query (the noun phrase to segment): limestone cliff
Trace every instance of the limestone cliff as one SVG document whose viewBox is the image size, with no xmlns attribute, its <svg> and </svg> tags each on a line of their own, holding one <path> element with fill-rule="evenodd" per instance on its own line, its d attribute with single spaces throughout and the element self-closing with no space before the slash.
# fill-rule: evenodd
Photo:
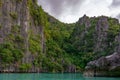
<svg viewBox="0 0 120 80">
<path fill-rule="evenodd" d="M 120 53 L 117 53 L 117 52 L 113 54 L 105 57 L 102 57 L 96 60 L 92 61 L 90 61 L 87 65 L 85 69 L 84 75 L 87 76 L 109 76 L 113 77 L 111 76 L 118 77 L 120 76 Z"/>
<path fill-rule="evenodd" d="M 97 59 L 101 57 L 102 56 L 106 56 L 112 54 L 117 50 L 119 53 L 119 43 L 120 43 L 118 39 L 119 39 L 120 27 L 119 21 L 117 19 L 104 16 L 94 17 L 89 17 L 85 15 L 83 17 L 79 19 L 79 20 L 75 25 L 75 27 L 71 35 L 70 40 L 72 47 L 73 48 L 69 47 L 71 48 L 71 53 L 77 53 L 72 55 L 77 57 L 75 58 L 79 58 L 75 60 L 79 63 L 78 65 L 82 67 L 86 66 L 87 63 L 91 60 Z"/>
<path fill-rule="evenodd" d="M 116 53 L 120 53 L 120 25 L 117 19 L 104 16 L 94 17 L 89 17 L 85 15 L 79 19 L 80 20 L 75 23 L 71 24 L 67 24 L 63 23 L 46 13 L 42 8 L 42 7 L 37 5 L 37 0 L 0 0 L 0 72 L 75 72 L 79 72 L 83 70 L 87 64 L 89 62 L 93 60 L 97 62 L 106 60 L 105 56 L 112 55 L 110 54 Z M 103 56 L 105 57 L 98 61 L 97 60 L 98 59 Z"/>
<path fill-rule="evenodd" d="M 12 50 L 18 50 L 22 52 L 22 60 L 16 61 L 15 60 L 10 62 L 8 61 L 6 61 L 6 64 L 2 63 L 3 58 L 0 58 L 0 65 L 1 63 L 0 70 L 1 72 L 6 71 L 10 72 L 8 71 L 15 72 L 13 71 L 19 72 L 20 66 L 21 65 L 25 65 L 30 64 L 28 67 L 32 66 L 31 67 L 31 69 L 25 71 L 36 72 L 36 68 L 34 67 L 33 62 L 35 58 L 38 53 L 37 51 L 33 51 L 31 48 L 33 45 L 33 47 L 38 45 L 39 46 L 38 49 L 41 53 L 45 52 L 43 51 L 44 41 L 44 35 L 43 28 L 44 26 L 40 24 L 38 25 L 37 26 L 34 22 L 33 15 L 31 15 L 30 6 L 32 5 L 36 7 L 35 9 L 39 7 L 36 4 L 35 0 L 0 0 L 0 43 L 2 48 L 5 44 L 6 46 L 6 50 L 8 46 L 12 46 Z M 34 45 L 32 42 L 36 41 L 34 40 L 37 40 L 37 45 Z M 21 67 L 21 69 L 23 69 L 22 66 Z M 17 56 L 19 56 L 18 54 Z"/>
<path fill-rule="evenodd" d="M 88 62 L 85 68 L 85 70 L 84 75 L 87 76 L 110 76 L 119 77 L 120 75 L 120 26 L 119 22 L 115 19 L 112 19 L 112 20 L 106 17 L 102 17 L 102 18 L 98 20 L 98 23 L 96 27 L 96 38 L 94 52 L 98 51 L 97 52 L 95 55 L 101 55 L 103 56 L 98 58 L 98 59 Z M 111 20 L 112 21 L 115 23 L 113 27 L 111 24 Z M 103 52 L 107 53 L 105 54 L 107 55 L 102 55 Z"/>
</svg>

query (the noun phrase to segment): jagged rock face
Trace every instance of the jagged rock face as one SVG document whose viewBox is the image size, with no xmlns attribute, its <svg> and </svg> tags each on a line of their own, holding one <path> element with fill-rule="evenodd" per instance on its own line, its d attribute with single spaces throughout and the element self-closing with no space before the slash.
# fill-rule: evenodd
<svg viewBox="0 0 120 80">
<path fill-rule="evenodd" d="M 37 26 L 34 24 L 32 16 L 31 17 L 29 8 L 28 4 L 28 1 L 30 0 L 0 0 L 0 5 L 1 3 L 0 8 L 0 43 L 3 44 L 1 43 L 6 43 L 8 42 L 12 44 L 18 44 L 14 46 L 14 47 L 18 49 L 23 50 L 23 57 L 21 61 L 15 64 L 11 65 L 4 69 L 1 67 L 0 71 L 8 71 L 8 72 L 10 71 L 15 72 L 13 71 L 17 72 L 18 71 L 19 73 L 19 69 L 18 69 L 21 64 L 26 64 L 28 63 L 33 64 L 34 58 L 35 60 L 36 55 L 33 55 L 29 48 L 30 46 L 30 36 L 33 35 L 31 36 L 36 36 L 36 35 L 40 36 L 39 40 L 40 40 L 39 44 L 37 44 L 41 46 L 41 52 L 43 52 L 44 41 L 44 37 L 43 26 L 39 25 L 40 26 Z M 30 71 L 31 72 L 36 72 L 36 69 L 33 65 Z M 17 42 L 16 42 L 17 37 L 21 39 L 22 40 L 21 44 L 19 41 Z M 30 32 L 32 29 L 32 33 Z M 12 38 L 16 37 L 15 38 L 15 39 Z"/>
<path fill-rule="evenodd" d="M 85 77 L 86 76 L 120 76 L 120 54 L 118 53 L 114 53 L 114 54 L 104 57 L 99 58 L 98 60 L 90 61 L 87 65 L 85 69 L 87 70 L 84 72 Z"/>
<path fill-rule="evenodd" d="M 116 42 L 118 43 L 116 47 L 116 50 L 115 51 L 119 53 L 120 53 L 120 32 L 118 36 L 116 36 Z"/>
<path fill-rule="evenodd" d="M 24 45 L 24 46 L 27 50 L 28 46 L 28 39 L 27 41 L 28 37 L 29 23 L 29 18 L 30 20 L 29 13 L 27 6 L 27 0 L 24 0 L 21 2 L 20 3 L 16 1 L 4 0 L 2 0 L 1 12 L 0 21 L 1 26 L 0 33 L 1 38 L 3 41 L 4 43 L 4 41 L 8 36 L 11 32 L 13 28 L 13 26 L 14 26 L 16 25 L 21 26 L 20 29 L 20 34 L 23 38 L 24 36 L 24 43 L 27 43 L 25 44 Z"/>
<path fill-rule="evenodd" d="M 0 21 L 2 27 L 1 31 L 4 31 L 2 32 L 1 32 L 1 36 L 4 37 L 8 36 L 6 35 L 10 33 L 12 26 L 13 25 L 20 25 L 25 27 L 21 27 L 23 28 L 21 31 L 23 30 L 23 33 L 21 32 L 23 35 L 26 31 L 27 32 L 28 29 L 27 29 L 29 25 L 28 23 L 29 17 L 29 12 L 27 6 L 27 0 L 20 2 L 21 3 L 14 1 L 6 0 L 2 0 L 1 12 Z"/>
<path fill-rule="evenodd" d="M 78 64 L 82 67 L 87 65 L 86 64 L 90 61 L 95 60 L 103 56 L 105 56 L 115 53 L 113 52 L 118 52 L 118 54 L 120 49 L 119 47 L 120 39 L 119 35 L 120 31 L 120 25 L 117 19 L 111 18 L 105 16 L 95 17 L 91 17 L 91 18 L 86 16 L 85 14 L 83 17 L 79 19 L 79 20 L 75 25 L 75 27 L 72 33 L 70 39 L 70 43 L 71 41 L 73 52 L 71 53 L 76 53 L 76 54 L 72 54 L 76 56 L 77 53 L 77 55 L 78 59 L 80 64 Z M 101 59 L 99 60 L 103 60 L 105 59 Z M 102 63 L 101 61 L 101 65 L 102 67 Z M 104 65 L 103 66 L 104 68 Z"/>
<path fill-rule="evenodd" d="M 90 27 L 91 25 L 90 21 L 88 16 L 84 15 L 83 17 L 79 19 L 78 24 L 83 25 L 85 25 L 86 28 Z"/>
<path fill-rule="evenodd" d="M 119 41 L 118 38 L 119 38 L 118 34 L 117 34 L 113 36 L 109 36 L 112 34 L 114 34 L 110 32 L 112 25 L 110 24 L 113 24 L 119 26 L 118 20 L 109 18 L 104 16 L 96 17 L 94 17 L 90 18 L 85 15 L 81 18 L 80 18 L 78 22 L 76 23 L 75 28 L 73 31 L 73 33 L 72 33 L 70 38 L 71 40 L 72 45 L 74 45 L 74 47 L 75 47 L 77 51 L 82 52 L 95 52 L 93 53 L 98 54 L 98 57 L 107 53 L 110 54 L 110 53 L 112 54 L 115 50 L 115 48 L 116 44 L 113 48 L 114 42 L 118 42 Z M 108 50 L 109 49 L 111 50 Z"/>
<path fill-rule="evenodd" d="M 97 23 L 95 29 L 96 34 L 95 37 L 96 38 L 95 41 L 95 46 L 94 44 L 95 47 L 94 52 L 99 52 L 104 51 L 107 47 L 107 42 L 106 44 L 107 38 L 107 33 L 109 26 L 108 19 L 105 17 L 100 17 L 100 18 Z"/>
<path fill-rule="evenodd" d="M 93 38 L 94 40 L 94 42 L 93 47 L 94 45 L 93 51 L 95 54 L 94 58 L 95 57 L 97 56 L 97 58 L 100 58 L 93 61 L 90 61 L 85 68 L 85 70 L 84 75 L 87 76 L 120 76 L 120 72 L 119 74 L 120 68 L 120 53 L 119 55 L 120 51 L 120 34 L 119 36 L 120 31 L 119 33 L 120 26 L 117 20 L 115 19 L 113 19 L 114 24 L 115 22 L 114 26 L 115 25 L 117 24 L 118 26 L 118 31 L 114 31 L 114 30 L 117 27 L 115 27 L 111 25 L 111 20 L 107 17 L 102 16 L 98 18 L 97 17 L 97 21 L 95 27 L 95 33 Z M 110 31 L 112 30 L 113 32 L 117 32 L 117 34 L 116 35 L 112 35 L 115 34 Z M 109 56 L 103 57 L 106 55 L 104 54 L 109 55 L 111 56 Z M 95 20 L 95 18 L 91 19 L 94 20 Z M 114 29 L 112 29 L 111 30 L 112 26 Z M 99 56 L 101 55 L 102 57 Z M 110 55 L 111 54 L 113 55 Z"/>
</svg>

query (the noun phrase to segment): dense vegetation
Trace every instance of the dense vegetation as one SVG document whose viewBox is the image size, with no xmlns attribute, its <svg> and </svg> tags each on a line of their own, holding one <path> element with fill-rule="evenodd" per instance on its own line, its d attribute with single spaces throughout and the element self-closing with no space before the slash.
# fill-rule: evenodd
<svg viewBox="0 0 120 80">
<path fill-rule="evenodd" d="M 81 21 L 79 21 L 77 22 L 73 31 L 69 39 L 69 43 L 66 44 L 67 48 L 65 48 L 66 52 L 70 54 L 74 61 L 74 64 L 78 66 L 83 69 L 89 61 L 94 60 L 102 56 L 104 56 L 114 53 L 115 49 L 115 45 L 116 47 L 118 43 L 115 41 L 115 37 L 119 34 L 120 30 L 120 26 L 118 21 L 116 19 L 110 18 L 103 16 L 97 18 L 91 19 L 93 18 L 88 18 L 89 17 L 85 16 L 87 18 L 84 23 L 82 24 L 81 24 L 82 22 Z M 108 23 L 103 22 L 105 23 L 99 23 L 99 20 L 103 18 L 103 19 L 106 18 Z M 90 22 L 90 26 L 85 26 L 88 19 Z M 106 26 L 109 26 L 108 30 L 104 30 Z M 101 34 L 100 31 L 96 30 L 97 29 L 95 28 L 99 28 L 100 27 L 101 30 Z M 96 44 L 98 44 L 97 46 L 101 46 L 98 49 L 96 48 Z M 102 25 L 101 28 L 99 25 L 99 27 L 98 26 L 98 24 Z M 102 37 L 99 38 L 99 36 L 100 36 L 102 35 Z M 103 24 L 104 24 L 106 25 L 104 26 Z M 105 34 L 102 34 L 103 32 Z M 107 36 L 104 35 L 107 34 Z M 85 19 L 84 17 L 82 18 Z M 102 43 L 100 44 L 97 43 Z M 100 35 L 98 35 L 99 33 Z M 113 24 L 114 23 L 116 24 Z"/>
<path fill-rule="evenodd" d="M 10 33 L 2 44 L 0 42 L 0 63 L 1 61 L 3 66 L 7 66 L 13 63 L 20 63 L 19 69 L 22 71 L 26 71 L 28 70 L 33 66 L 40 67 L 41 70 L 45 72 L 71 72 L 71 67 L 78 71 L 79 71 L 83 70 L 85 66 L 88 62 L 97 58 L 101 56 L 104 56 L 110 54 L 114 52 L 114 49 L 117 44 L 115 41 L 115 37 L 117 36 L 120 31 L 120 26 L 116 19 L 106 17 L 107 19 L 108 23 L 99 23 L 103 26 L 106 24 L 108 24 L 109 27 L 107 31 L 106 30 L 107 35 L 105 39 L 103 38 L 102 44 L 106 43 L 107 47 L 105 45 L 105 49 L 99 50 L 95 50 L 95 46 L 98 41 L 97 39 L 99 35 L 98 34 L 97 36 L 98 32 L 96 29 L 96 27 L 98 23 L 100 19 L 105 17 L 106 16 L 103 16 L 95 18 L 90 18 L 86 16 L 82 17 L 78 22 L 71 24 L 66 24 L 59 21 L 53 17 L 43 11 L 42 7 L 37 5 L 37 4 L 36 0 L 28 0 L 28 5 L 31 18 L 34 21 L 29 21 L 30 27 L 30 29 L 28 33 L 29 37 L 28 36 L 29 50 L 31 54 L 32 55 L 36 57 L 32 63 L 22 63 L 22 58 L 24 57 L 25 49 L 24 51 L 25 46 L 23 46 L 25 42 L 25 38 L 21 35 L 20 31 L 22 26 L 18 25 L 12 25 L 12 28 Z M 41 42 L 41 32 L 37 33 L 35 33 L 33 26 L 37 29 L 41 29 L 43 30 L 45 46 L 45 51 L 42 51 Z M 17 18 L 17 14 L 16 12 L 12 12 L 8 15 L 14 20 L 18 19 Z M 104 27 L 101 28 L 101 32 L 104 32 Z M 19 3 L 23 1 L 21 0 L 17 0 Z M 0 1 L 0 6 L 1 4 L 1 0 Z M 90 24 L 91 25 L 86 25 L 86 24 Z"/>
<path fill-rule="evenodd" d="M 29 42 L 30 46 L 29 50 L 34 54 L 37 53 L 38 56 L 36 58 L 33 63 L 33 65 L 37 66 L 38 67 L 42 67 L 40 68 L 44 71 L 55 72 L 60 72 L 67 71 L 68 66 L 72 64 L 70 59 L 68 58 L 71 58 L 67 56 L 69 56 L 65 51 L 63 48 L 64 44 L 65 45 L 64 41 L 70 36 L 70 32 L 71 33 L 74 26 L 74 24 L 66 24 L 62 23 L 56 19 L 46 13 L 42 10 L 41 6 L 37 6 L 37 4 L 32 2 L 32 0 L 29 0 L 29 4 L 27 5 L 29 5 L 30 13 L 34 21 L 34 24 L 37 26 L 41 26 L 42 24 L 42 29 L 44 29 L 44 34 L 46 47 L 45 51 L 46 49 L 45 53 L 43 52 L 41 52 L 41 46 L 39 45 L 41 42 L 41 36 L 38 35 L 40 34 L 36 34 L 36 36 L 32 31 L 31 29 L 30 33 Z M 25 66 L 24 64 L 23 66 Z M 32 25 L 32 22 L 31 23 Z"/>
</svg>

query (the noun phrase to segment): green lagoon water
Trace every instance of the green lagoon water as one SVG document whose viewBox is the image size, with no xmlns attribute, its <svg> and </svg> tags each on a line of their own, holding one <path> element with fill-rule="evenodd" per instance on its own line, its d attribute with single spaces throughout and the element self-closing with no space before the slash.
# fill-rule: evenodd
<svg viewBox="0 0 120 80">
<path fill-rule="evenodd" d="M 29 73 L 31 74 L 27 73 L 29 74 L 25 73 L 20 74 L 16 73 L 14 74 L 10 73 L 6 73 L 8 74 L 0 74 L 0 80 L 120 80 L 120 78 L 106 77 L 83 77 L 82 74 L 76 73 L 66 73 L 62 74 L 58 73 L 54 74 L 46 73 Z"/>
</svg>

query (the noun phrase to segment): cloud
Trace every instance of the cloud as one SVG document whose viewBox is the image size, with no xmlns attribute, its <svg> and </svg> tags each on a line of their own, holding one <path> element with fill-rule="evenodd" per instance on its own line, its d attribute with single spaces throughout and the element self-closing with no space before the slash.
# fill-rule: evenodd
<svg viewBox="0 0 120 80">
<path fill-rule="evenodd" d="M 42 6 L 43 9 L 51 15 L 63 22 L 67 23 L 71 23 L 75 22 L 81 17 L 85 14 L 88 16 L 92 17 L 95 16 L 100 16 L 102 15 L 114 17 L 119 19 L 120 21 L 120 17 L 118 15 L 120 12 L 120 0 L 38 0 L 38 4 Z"/>
<path fill-rule="evenodd" d="M 117 18 L 120 22 L 120 0 L 112 0 L 112 1 L 109 7 L 111 15 L 111 17 Z"/>
<path fill-rule="evenodd" d="M 50 9 L 48 10 L 50 13 L 53 14 L 54 16 L 58 16 L 61 15 L 62 13 L 66 11 L 67 12 L 67 11 L 73 12 L 73 13 L 76 12 L 76 9 L 79 9 L 83 2 L 85 2 L 86 0 L 38 0 L 38 3 L 43 6 L 45 9 L 46 7 Z M 43 4 L 43 3 L 45 3 Z M 79 7 L 78 7 L 79 6 Z M 77 7 L 78 7 L 78 8 Z"/>
<path fill-rule="evenodd" d="M 120 23 L 120 13 L 116 16 L 117 20 L 118 18 Z"/>
<path fill-rule="evenodd" d="M 110 7 L 114 8 L 115 7 L 120 7 L 120 0 L 113 0 Z"/>
</svg>

